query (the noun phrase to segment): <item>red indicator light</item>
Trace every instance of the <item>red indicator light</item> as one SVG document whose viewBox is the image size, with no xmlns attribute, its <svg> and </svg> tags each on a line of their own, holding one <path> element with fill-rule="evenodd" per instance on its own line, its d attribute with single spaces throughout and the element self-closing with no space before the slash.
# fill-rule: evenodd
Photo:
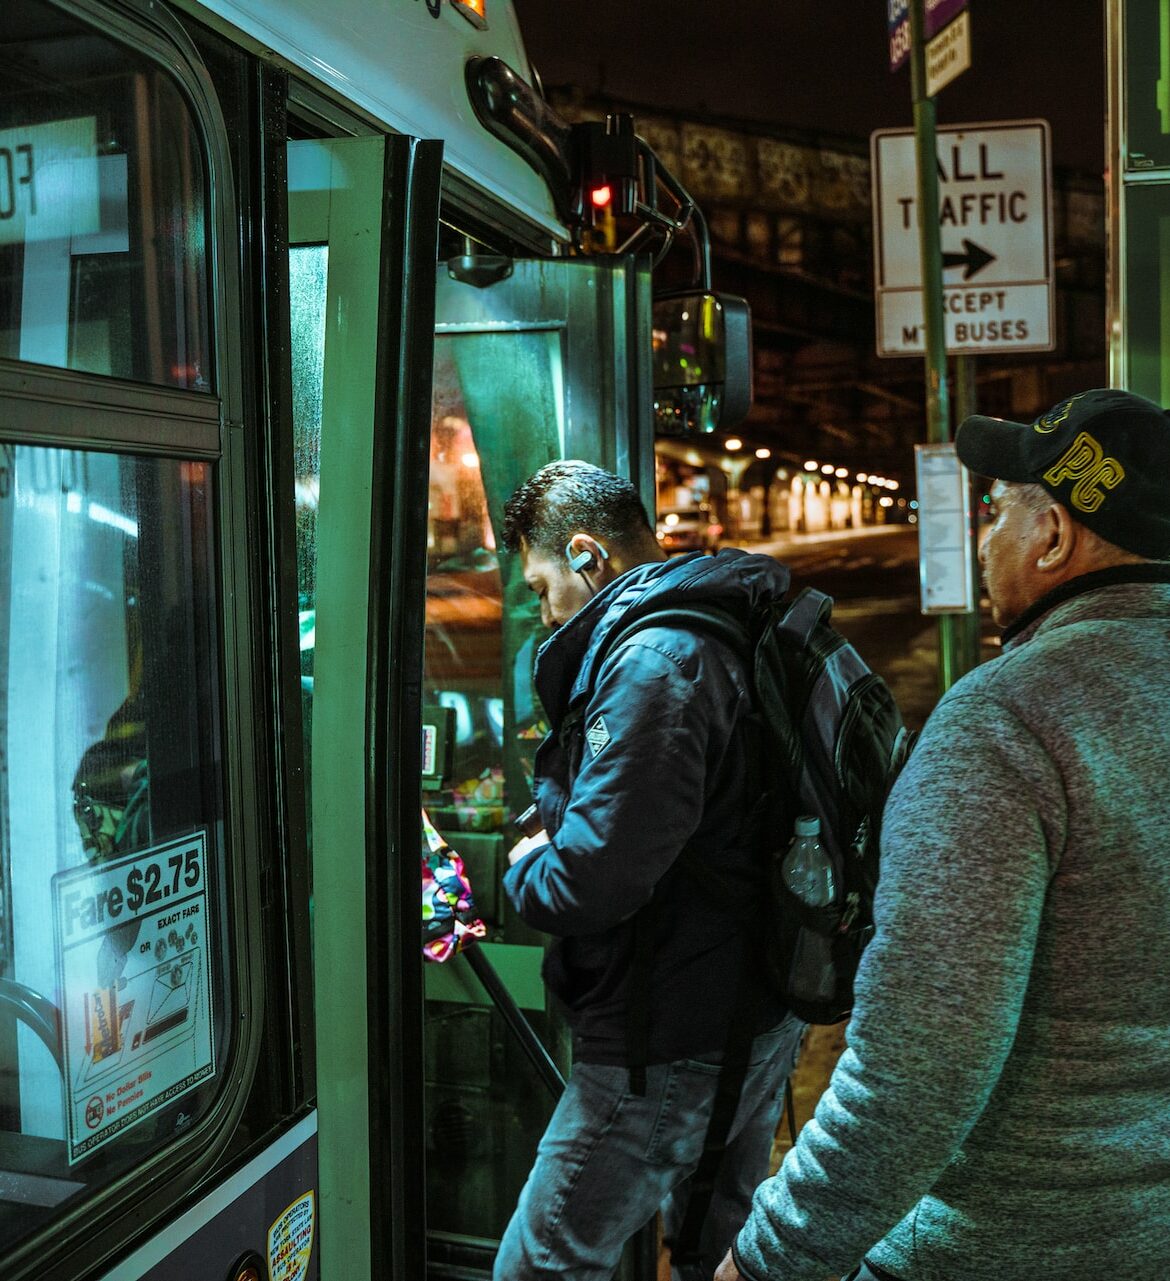
<svg viewBox="0 0 1170 1281">
<path fill-rule="evenodd" d="M 591 189 L 591 200 L 593 205 L 598 208 L 602 208 L 610 204 L 612 200 L 612 190 L 609 184 Z"/>
</svg>

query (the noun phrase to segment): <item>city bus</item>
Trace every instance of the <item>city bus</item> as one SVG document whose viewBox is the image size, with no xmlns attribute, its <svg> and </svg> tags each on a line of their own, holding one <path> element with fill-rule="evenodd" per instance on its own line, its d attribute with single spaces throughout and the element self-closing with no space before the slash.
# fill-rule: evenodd
<svg viewBox="0 0 1170 1281">
<path fill-rule="evenodd" d="M 576 133 L 545 108 L 510 5 L 499 0 L 5 0 L 0 76 L 0 1274 L 8 1281 L 290 1281 L 485 1277 L 570 1058 L 565 1028 L 541 986 L 542 939 L 513 916 L 499 889 L 513 817 L 530 803 L 532 758 L 545 726 L 530 682 L 540 620 L 513 560 L 497 550 L 503 503 L 517 483 L 548 460 L 580 456 L 629 477 L 653 506 L 655 423 L 696 430 L 745 407 L 746 313 L 712 294 L 701 219 L 686 194 L 623 122 Z M 460 854 L 475 890 L 484 941 L 440 965 L 423 961 L 420 876 L 425 825 Z M 653 1245 L 630 1253 L 624 1276 L 651 1276 Z"/>
</svg>

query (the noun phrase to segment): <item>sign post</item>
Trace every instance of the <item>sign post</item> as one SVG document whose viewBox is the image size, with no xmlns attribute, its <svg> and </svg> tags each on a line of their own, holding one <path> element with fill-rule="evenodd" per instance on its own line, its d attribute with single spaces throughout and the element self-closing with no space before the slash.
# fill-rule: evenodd
<svg viewBox="0 0 1170 1281">
<path fill-rule="evenodd" d="M 917 222 L 925 356 L 925 378 L 927 398 L 927 441 L 935 445 L 950 440 L 950 413 L 943 311 L 942 268 L 939 219 L 939 175 L 936 162 L 936 117 L 934 100 L 926 90 L 925 23 L 925 0 L 910 0 L 911 40 L 911 67 L 916 165 L 916 184 L 919 215 Z M 945 614 L 939 616 L 939 680 L 942 693 L 955 681 L 955 631 L 952 616 Z"/>
</svg>

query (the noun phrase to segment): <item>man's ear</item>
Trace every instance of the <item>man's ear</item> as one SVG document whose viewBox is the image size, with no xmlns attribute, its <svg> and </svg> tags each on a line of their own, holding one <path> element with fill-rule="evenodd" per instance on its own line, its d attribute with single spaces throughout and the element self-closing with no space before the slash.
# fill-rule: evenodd
<svg viewBox="0 0 1170 1281">
<path fill-rule="evenodd" d="M 1078 532 L 1076 523 L 1063 505 L 1053 504 L 1039 519 L 1043 533 L 1043 549 L 1036 561 L 1036 568 L 1042 572 L 1052 572 L 1064 569 L 1072 559 L 1077 547 Z"/>
</svg>

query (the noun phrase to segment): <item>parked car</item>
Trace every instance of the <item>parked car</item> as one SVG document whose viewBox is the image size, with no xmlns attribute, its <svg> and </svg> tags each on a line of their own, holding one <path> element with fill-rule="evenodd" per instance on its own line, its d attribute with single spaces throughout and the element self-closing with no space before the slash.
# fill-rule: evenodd
<svg viewBox="0 0 1170 1281">
<path fill-rule="evenodd" d="M 687 508 L 665 509 L 659 512 L 656 525 L 656 536 L 663 549 L 669 553 L 695 551 L 713 551 L 723 530 L 722 526 L 716 522 L 712 512 L 706 507 Z"/>
</svg>

